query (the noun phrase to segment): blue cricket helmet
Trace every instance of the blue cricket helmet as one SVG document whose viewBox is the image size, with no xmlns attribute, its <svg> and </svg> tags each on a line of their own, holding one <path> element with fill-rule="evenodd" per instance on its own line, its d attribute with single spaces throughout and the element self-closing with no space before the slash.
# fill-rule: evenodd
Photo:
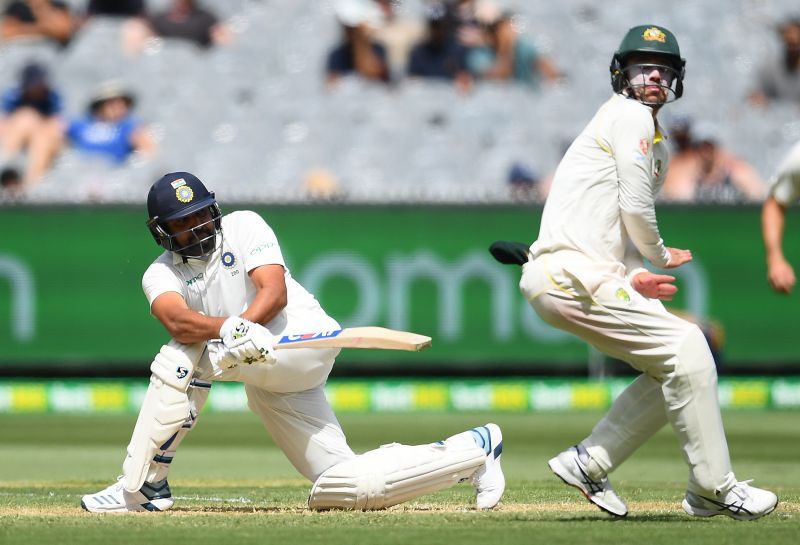
<svg viewBox="0 0 800 545">
<path fill-rule="evenodd" d="M 156 243 L 167 250 L 174 252 L 184 257 L 203 257 L 212 253 L 216 248 L 216 234 L 221 231 L 221 213 L 215 197 L 195 175 L 187 172 L 173 172 L 165 175 L 151 186 L 147 199 L 148 216 L 147 225 Z M 171 221 L 186 218 L 195 214 L 199 216 L 207 211 L 210 218 L 184 230 L 173 232 L 169 225 Z"/>
</svg>

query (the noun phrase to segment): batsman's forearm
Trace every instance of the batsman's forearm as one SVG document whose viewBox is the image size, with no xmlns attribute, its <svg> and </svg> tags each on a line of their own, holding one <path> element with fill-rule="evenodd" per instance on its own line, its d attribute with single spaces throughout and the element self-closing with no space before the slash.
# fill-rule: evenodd
<svg viewBox="0 0 800 545">
<path fill-rule="evenodd" d="M 767 259 L 774 257 L 783 257 L 782 244 L 785 220 L 785 208 L 772 197 L 769 197 L 765 202 L 762 209 L 762 233 Z"/>
<path fill-rule="evenodd" d="M 173 339 L 184 344 L 191 344 L 202 342 L 220 337 L 219 331 L 222 324 L 227 317 L 210 317 L 188 309 L 181 309 L 182 311 L 173 313 L 168 317 L 163 318 L 159 318 Z"/>
</svg>

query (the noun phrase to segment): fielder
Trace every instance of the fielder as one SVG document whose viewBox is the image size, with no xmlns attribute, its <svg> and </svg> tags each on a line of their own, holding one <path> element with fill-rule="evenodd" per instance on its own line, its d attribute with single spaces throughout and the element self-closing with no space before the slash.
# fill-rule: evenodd
<svg viewBox="0 0 800 545">
<path fill-rule="evenodd" d="M 382 509 L 469 480 L 476 486 L 478 508 L 487 509 L 496 506 L 506 486 L 500 464 L 502 448 L 501 430 L 494 424 L 477 427 L 433 444 L 410 446 L 393 443 L 357 456 L 352 450 L 322 390 L 340 349 L 318 348 L 273 351 L 273 341 L 284 334 L 339 329 L 338 323 L 326 314 L 315 298 L 293 279 L 284 262 L 277 239 L 268 225 L 254 212 L 242 211 L 222 216 L 214 196 L 194 175 L 183 171 L 165 175 L 151 187 L 148 197 L 148 226 L 157 243 L 166 250 L 145 272 L 142 285 L 152 312 L 173 338 L 153 359 L 150 384 L 141 407 L 118 481 L 100 492 L 82 496 L 81 507 L 92 512 L 164 511 L 174 504 L 167 480 L 170 465 L 182 440 L 193 427 L 215 380 L 244 382 L 249 408 L 256 413 L 294 467 L 313 483 L 308 500 L 310 509 Z"/>
<path fill-rule="evenodd" d="M 797 142 L 791 149 L 780 165 L 777 172 L 772 181 L 769 195 L 762 208 L 762 233 L 766 251 L 768 280 L 772 288 L 779 293 L 790 294 L 796 282 L 796 277 L 794 269 L 784 256 L 782 247 L 785 221 L 786 209 L 800 198 L 800 142 Z"/>
<path fill-rule="evenodd" d="M 741 520 L 754 520 L 775 510 L 777 495 L 737 480 L 732 470 L 717 395 L 717 377 L 712 355 L 699 327 L 668 312 L 659 299 L 669 300 L 677 290 L 672 276 L 651 273 L 642 267 L 644 257 L 657 267 L 674 268 L 692 260 L 691 251 L 666 247 L 658 230 L 654 205 L 655 195 L 663 184 L 668 160 L 666 141 L 656 116 L 663 105 L 682 96 L 685 63 L 673 33 L 655 24 L 630 28 L 615 53 L 610 66 L 613 96 L 603 105 L 567 151 L 557 169 L 543 212 L 538 239 L 530 248 L 529 261 L 524 264 L 520 288 L 535 311 L 549 324 L 574 334 L 607 355 L 625 361 L 642 373 L 616 400 L 611 409 L 584 440 L 548 461 L 551 470 L 567 484 L 578 488 L 588 500 L 612 515 L 625 516 L 629 510 L 611 486 L 607 476 L 668 421 L 675 431 L 690 469 L 688 488 L 682 507 L 691 515 L 705 517 L 722 514 Z"/>
</svg>

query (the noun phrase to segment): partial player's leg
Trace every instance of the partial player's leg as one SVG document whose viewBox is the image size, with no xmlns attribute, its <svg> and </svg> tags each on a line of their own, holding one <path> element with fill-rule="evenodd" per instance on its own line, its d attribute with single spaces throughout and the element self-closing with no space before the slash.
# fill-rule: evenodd
<svg viewBox="0 0 800 545">
<path fill-rule="evenodd" d="M 641 382 L 604 419 L 587 440 L 587 453 L 591 455 L 587 469 L 596 469 L 595 476 L 610 472 L 664 424 L 655 402 L 663 402 L 667 418 L 677 435 L 690 469 L 689 491 L 704 497 L 724 497 L 736 484 L 730 462 L 717 396 L 716 369 L 705 339 L 697 327 L 667 312 L 658 301 L 644 298 L 620 277 L 611 274 L 581 273 L 554 268 L 549 271 L 541 259 L 525 266 L 521 287 L 529 301 L 542 318 L 559 328 L 572 332 L 608 355 L 623 360 L 652 377 L 660 386 L 661 395 L 656 394 L 653 382 Z M 633 422 L 624 405 L 635 405 L 643 414 Z M 631 425 L 631 432 L 620 431 Z"/>
<path fill-rule="evenodd" d="M 492 425 L 454 436 L 439 444 L 418 446 L 392 445 L 358 456 L 352 450 L 324 394 L 322 386 L 307 391 L 294 393 L 274 393 L 246 384 L 249 407 L 261 418 L 274 440 L 297 470 L 314 483 L 309 504 L 314 509 L 348 508 L 353 509 L 379 509 L 449 486 L 463 479 L 474 477 L 480 507 L 493 507 L 499 500 L 505 487 L 500 462 L 502 440 L 499 428 Z"/>
<path fill-rule="evenodd" d="M 309 498 L 309 508 L 317 510 L 337 509 L 360 510 L 384 509 L 455 485 L 469 479 L 476 488 L 478 509 L 490 509 L 497 505 L 505 489 L 505 480 L 500 464 L 502 449 L 502 436 L 499 427 L 494 424 L 487 424 L 432 444 L 411 446 L 393 443 L 365 453 L 328 469 L 314 482 Z"/>
<path fill-rule="evenodd" d="M 275 442 L 281 449 L 298 472 L 313 482 L 326 469 L 337 464 L 351 459 L 356 456 L 349 446 L 341 427 L 326 398 L 322 386 L 302 392 L 292 393 L 274 393 L 246 384 L 245 389 L 250 409 L 259 416 Z"/>
<path fill-rule="evenodd" d="M 191 428 L 208 395 L 209 383 L 191 379 L 192 375 L 204 350 L 204 343 L 185 345 L 172 341 L 167 345 L 163 346 L 151 365 L 152 376 L 127 451 L 127 456 L 123 463 L 123 474 L 116 483 L 97 493 L 82 496 L 81 506 L 92 512 L 160 511 L 170 508 L 173 502 L 166 479 L 169 466 L 179 443 Z"/>
<path fill-rule="evenodd" d="M 649 375 L 641 375 L 619 395 L 606 415 L 594 428 L 591 434 L 580 443 L 566 450 L 550 460 L 549 465 L 552 471 L 566 483 L 579 489 L 588 500 L 613 516 L 626 516 L 627 508 L 616 493 L 607 476 L 667 422 L 661 385 Z"/>
</svg>

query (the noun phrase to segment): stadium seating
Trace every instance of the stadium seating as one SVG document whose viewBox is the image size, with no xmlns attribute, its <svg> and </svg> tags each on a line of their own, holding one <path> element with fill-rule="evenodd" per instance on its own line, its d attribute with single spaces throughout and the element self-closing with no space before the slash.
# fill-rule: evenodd
<svg viewBox="0 0 800 545">
<path fill-rule="evenodd" d="M 222 200 L 300 203 L 309 199 L 302 187 L 303 176 L 312 169 L 326 169 L 337 179 L 346 198 L 354 202 L 506 202 L 512 199 L 506 179 L 512 164 L 522 162 L 543 176 L 553 170 L 565 146 L 610 93 L 607 64 L 625 28 L 641 22 L 658 22 L 676 31 L 688 62 L 685 98 L 664 110 L 664 125 L 677 114 L 713 120 L 720 128 L 724 144 L 754 164 L 764 178 L 769 176 L 780 157 L 800 135 L 796 104 L 752 111 L 745 101 L 759 62 L 778 47 L 773 24 L 788 13 L 783 1 L 738 2 L 684 0 L 659 6 L 629 0 L 600 4 L 577 0 L 558 2 L 500 1 L 518 13 L 517 24 L 569 77 L 564 84 L 535 91 L 504 83 L 481 83 L 465 97 L 446 84 L 408 80 L 390 87 L 349 80 L 330 92 L 324 88 L 323 70 L 327 51 L 337 41 L 339 31 L 329 4 L 304 0 L 206 2 L 235 30 L 234 43 L 207 51 L 172 41 L 156 40 L 136 59 L 126 59 L 120 49 L 120 20 L 97 18 L 90 21 L 64 51 L 39 43 L 0 43 L 0 88 L 11 86 L 21 65 L 32 57 L 52 66 L 54 79 L 63 92 L 68 114 L 80 114 L 97 83 L 111 78 L 125 81 L 138 97 L 136 115 L 150 125 L 160 145 L 158 156 L 147 163 L 135 158 L 119 170 L 89 163 L 67 150 L 45 180 L 25 197 L 32 202 L 139 202 L 150 182 L 166 169 L 192 170 L 212 185 Z M 400 13 L 418 16 L 423 0 L 404 2 Z M 148 5 L 158 10 L 168 2 L 151 0 Z M 85 2 L 73 0 L 69 3 L 78 10 Z M 141 191 L 119 191 L 123 187 L 140 187 Z"/>
</svg>

